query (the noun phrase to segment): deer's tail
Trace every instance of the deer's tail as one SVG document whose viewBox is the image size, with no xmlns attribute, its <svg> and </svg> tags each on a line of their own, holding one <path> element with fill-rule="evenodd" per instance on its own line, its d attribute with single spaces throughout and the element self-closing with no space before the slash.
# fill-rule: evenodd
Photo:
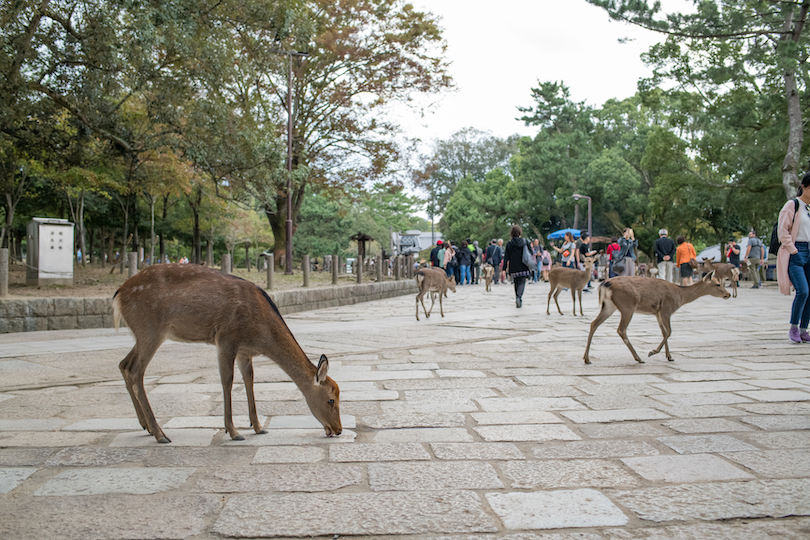
<svg viewBox="0 0 810 540">
<path fill-rule="evenodd" d="M 117 295 L 117 291 L 113 299 L 112 303 L 113 311 L 113 316 L 114 328 L 118 331 L 122 317 L 120 306 L 120 299 Z"/>
</svg>

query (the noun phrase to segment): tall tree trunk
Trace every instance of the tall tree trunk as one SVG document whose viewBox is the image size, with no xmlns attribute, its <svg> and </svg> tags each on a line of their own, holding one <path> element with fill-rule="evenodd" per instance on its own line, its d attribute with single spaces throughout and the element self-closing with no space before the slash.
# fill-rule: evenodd
<svg viewBox="0 0 810 540">
<path fill-rule="evenodd" d="M 782 167 L 782 178 L 783 188 L 788 198 L 794 197 L 799 183 L 799 164 L 803 142 L 803 133 L 802 108 L 796 82 L 796 68 L 788 68 L 784 74 L 785 94 L 787 101 L 787 109 L 789 130 L 788 143 Z M 792 40 L 795 44 L 800 41 L 804 26 L 806 23 L 810 2 L 804 1 L 800 9 L 800 15 L 794 24 L 794 9 L 790 9 L 785 19 L 781 40 Z"/>
<path fill-rule="evenodd" d="M 99 248 L 101 263 L 101 268 L 106 268 L 107 251 L 106 248 L 106 228 L 101 226 L 100 231 L 100 250 Z"/>
<path fill-rule="evenodd" d="M 249 252 L 250 246 L 250 242 L 245 242 L 246 262 L 246 268 L 249 273 L 251 269 L 251 267 Z"/>
<path fill-rule="evenodd" d="M 88 230 L 89 235 L 88 240 L 88 251 L 86 256 L 90 257 L 91 265 L 94 258 L 93 254 L 94 244 L 95 230 L 96 229 L 92 228 Z"/>
<path fill-rule="evenodd" d="M 165 242 L 164 235 L 162 231 L 159 236 L 159 242 L 160 262 L 163 263 L 166 261 Z M 162 224 L 165 224 L 167 218 L 168 204 L 169 195 L 164 195 L 163 199 L 162 218 Z"/>
</svg>

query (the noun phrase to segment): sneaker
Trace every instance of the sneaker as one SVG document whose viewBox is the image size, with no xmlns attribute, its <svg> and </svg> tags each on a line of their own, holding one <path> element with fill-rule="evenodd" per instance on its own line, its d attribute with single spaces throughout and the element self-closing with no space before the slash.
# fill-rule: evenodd
<svg viewBox="0 0 810 540">
<path fill-rule="evenodd" d="M 761 287 L 757 285 L 755 285 L 750 288 L 754 289 L 758 289 Z"/>
<path fill-rule="evenodd" d="M 791 342 L 796 343 L 802 343 L 802 340 L 799 328 L 797 327 L 791 327 L 789 331 L 788 336 Z"/>
<path fill-rule="evenodd" d="M 810 343 L 810 334 L 806 331 L 801 331 L 800 334 L 800 338 L 803 343 Z"/>
<path fill-rule="evenodd" d="M 590 288 L 586 288 L 581 292 L 587 293 L 591 293 L 593 292 Z"/>
<path fill-rule="evenodd" d="M 516 306 L 517 308 L 521 308 L 522 304 L 522 300 L 521 298 L 517 298 L 516 301 Z M 810 339 L 809 340 L 810 342 Z"/>
</svg>

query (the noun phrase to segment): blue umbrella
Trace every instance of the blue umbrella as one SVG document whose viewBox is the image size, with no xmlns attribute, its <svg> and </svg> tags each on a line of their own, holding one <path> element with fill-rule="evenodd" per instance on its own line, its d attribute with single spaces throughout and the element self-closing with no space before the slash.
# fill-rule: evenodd
<svg viewBox="0 0 810 540">
<path fill-rule="evenodd" d="M 546 237 L 549 239 L 560 239 L 565 237 L 565 234 L 570 232 L 574 238 L 579 238 L 581 234 L 581 230 L 577 229 L 567 228 L 568 229 L 563 229 L 555 231 L 551 233 Z"/>
</svg>

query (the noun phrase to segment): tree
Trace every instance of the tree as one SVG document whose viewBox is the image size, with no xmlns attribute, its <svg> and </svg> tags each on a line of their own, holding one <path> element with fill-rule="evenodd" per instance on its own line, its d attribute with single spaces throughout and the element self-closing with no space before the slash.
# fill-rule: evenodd
<svg viewBox="0 0 810 540">
<path fill-rule="evenodd" d="M 477 182 L 484 182 L 487 174 L 497 168 L 507 170 L 510 158 L 517 152 L 518 135 L 503 139 L 472 127 L 467 127 L 458 131 L 445 140 L 434 140 L 432 153 L 421 157 L 421 166 L 413 175 L 414 184 L 428 192 L 428 216 L 440 215 L 444 213 L 445 208 L 457 185 L 461 180 L 468 177 Z"/>
<path fill-rule="evenodd" d="M 475 181 L 470 175 L 459 181 L 453 194 L 448 201 L 444 217 L 446 227 L 443 231 L 446 238 L 459 242 L 465 238 L 478 239 L 484 246 L 492 237 L 502 237 L 508 233 L 510 224 L 520 221 L 516 211 L 516 202 L 521 198 L 515 181 L 500 168 L 488 172 L 483 182 Z"/>
<path fill-rule="evenodd" d="M 652 47 L 645 59 L 656 68 L 653 79 L 641 82 L 643 87 L 650 87 L 670 78 L 678 84 L 677 90 L 694 89 L 705 101 L 707 109 L 737 92 L 747 92 L 765 96 L 766 101 L 777 95 L 782 95 L 782 105 L 774 110 L 776 123 L 787 124 L 788 129 L 780 134 L 784 150 L 781 169 L 782 187 L 788 198 L 795 194 L 804 146 L 805 134 L 802 105 L 808 101 L 809 84 L 807 64 L 810 53 L 807 25 L 810 0 L 706 0 L 695 2 L 697 9 L 691 13 L 670 13 L 662 15 L 659 1 L 652 4 L 645 0 L 586 0 L 604 9 L 615 19 L 628 22 L 667 35 L 665 42 Z M 758 131 L 762 125 L 756 122 L 749 125 L 749 130 Z"/>
</svg>

